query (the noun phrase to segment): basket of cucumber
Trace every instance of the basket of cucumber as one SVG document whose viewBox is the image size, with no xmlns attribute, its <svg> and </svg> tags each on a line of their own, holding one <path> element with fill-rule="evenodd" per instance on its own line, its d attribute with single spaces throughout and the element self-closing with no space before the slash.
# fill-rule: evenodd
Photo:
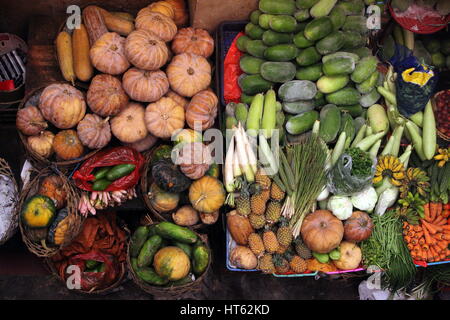
<svg viewBox="0 0 450 320">
<path fill-rule="evenodd" d="M 151 224 L 138 227 L 131 238 L 128 245 L 127 261 L 130 275 L 135 284 L 147 293 L 159 298 L 179 298 L 183 294 L 198 292 L 210 269 L 211 261 L 211 253 L 206 235 L 201 235 L 186 227 L 182 227 L 167 221 L 154 223 L 148 218 Z"/>
</svg>

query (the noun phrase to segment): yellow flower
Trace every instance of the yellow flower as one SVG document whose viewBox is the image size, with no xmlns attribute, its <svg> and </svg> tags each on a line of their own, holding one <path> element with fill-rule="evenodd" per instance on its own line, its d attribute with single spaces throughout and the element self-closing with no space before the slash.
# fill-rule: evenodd
<svg viewBox="0 0 450 320">
<path fill-rule="evenodd" d="M 391 183 L 395 186 L 401 186 L 401 180 L 405 178 L 405 170 L 403 165 L 401 161 L 396 157 L 389 155 L 384 156 L 379 156 L 377 164 L 375 174 L 373 180 L 373 184 L 377 184 L 381 182 L 384 177 L 388 177 Z"/>
<path fill-rule="evenodd" d="M 440 148 L 438 150 L 438 154 L 433 158 L 438 161 L 438 167 L 443 167 L 450 159 L 450 147 L 446 149 Z"/>
</svg>

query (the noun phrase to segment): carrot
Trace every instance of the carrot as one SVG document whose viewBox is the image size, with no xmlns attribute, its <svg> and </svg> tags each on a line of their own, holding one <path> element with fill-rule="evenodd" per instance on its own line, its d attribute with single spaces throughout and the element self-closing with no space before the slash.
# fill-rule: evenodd
<svg viewBox="0 0 450 320">
<path fill-rule="evenodd" d="M 438 225 L 444 225 L 448 222 L 447 221 L 442 215 L 439 215 L 433 222 L 433 224 Z"/>
<path fill-rule="evenodd" d="M 430 251 L 432 255 L 432 258 L 433 260 L 437 259 L 439 255 L 438 254 L 435 249 L 434 246 L 430 246 Z"/>
<path fill-rule="evenodd" d="M 410 251 L 414 249 L 414 245 L 410 243 L 408 243 L 407 246 Z"/>
<path fill-rule="evenodd" d="M 446 255 L 443 253 L 442 252 L 439 256 L 439 260 L 442 261 L 446 259 Z"/>
<path fill-rule="evenodd" d="M 425 239 L 424 238 L 420 238 L 419 241 L 419 245 L 424 245 L 425 243 Z"/>
<path fill-rule="evenodd" d="M 423 231 L 419 231 L 421 232 L 417 232 L 414 237 L 414 238 L 419 239 L 423 237 Z"/>
<path fill-rule="evenodd" d="M 430 202 L 430 217 L 432 221 L 436 218 L 438 211 L 438 203 L 432 202 Z"/>
<path fill-rule="evenodd" d="M 412 238 L 410 243 L 414 245 L 417 245 L 418 244 L 418 240 L 413 238 L 413 240 Z"/>
<path fill-rule="evenodd" d="M 440 201 L 437 205 L 438 215 L 441 215 L 443 210 L 443 205 Z"/>
<path fill-rule="evenodd" d="M 411 241 L 411 237 L 407 236 L 405 236 L 404 239 L 407 243 L 410 243 Z"/>
<path fill-rule="evenodd" d="M 434 234 L 440 231 L 442 231 L 442 227 L 441 226 L 437 226 L 433 224 L 427 222 L 422 219 L 422 223 L 424 227 L 425 226 L 431 234 Z"/>
<path fill-rule="evenodd" d="M 404 236 L 407 236 L 409 232 L 408 230 L 404 229 L 402 233 Z"/>
<path fill-rule="evenodd" d="M 407 221 L 404 221 L 403 224 L 403 229 L 404 229 L 409 225 Z"/>
<path fill-rule="evenodd" d="M 431 244 L 432 240 L 431 242 L 431 237 L 426 227 L 423 228 L 425 240 L 426 244 Z"/>
<path fill-rule="evenodd" d="M 415 232 L 413 231 L 409 231 L 408 234 L 409 237 L 413 238 L 415 236 Z"/>
<path fill-rule="evenodd" d="M 422 227 L 419 225 L 415 225 L 413 228 L 413 229 L 415 232 L 419 232 L 422 231 Z"/>
<path fill-rule="evenodd" d="M 443 240 L 445 241 L 438 241 L 436 244 L 436 246 L 440 248 L 442 250 L 439 250 L 439 251 L 447 249 L 448 245 L 447 241 Z"/>
<path fill-rule="evenodd" d="M 446 218 L 448 218 L 450 214 L 450 210 L 448 209 L 444 209 L 442 213 L 442 216 Z"/>
<path fill-rule="evenodd" d="M 431 221 L 430 206 L 430 205 L 431 204 L 428 203 L 424 204 L 424 219 L 427 221 Z"/>
<path fill-rule="evenodd" d="M 450 225 L 442 225 L 444 226 L 440 226 L 442 230 L 445 230 L 450 231 Z"/>
</svg>

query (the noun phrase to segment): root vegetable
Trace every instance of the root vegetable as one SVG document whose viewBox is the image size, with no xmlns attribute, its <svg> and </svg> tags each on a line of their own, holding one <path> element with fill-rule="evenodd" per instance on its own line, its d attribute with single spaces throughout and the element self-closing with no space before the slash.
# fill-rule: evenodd
<svg viewBox="0 0 450 320">
<path fill-rule="evenodd" d="M 173 212 L 172 217 L 174 221 L 177 225 L 184 226 L 192 226 L 198 223 L 199 219 L 199 215 L 197 211 L 190 205 L 186 205 L 179 208 L 174 214 Z"/>
<path fill-rule="evenodd" d="M 255 269 L 257 266 L 257 258 L 249 248 L 242 246 L 236 246 L 232 251 L 230 256 L 230 260 L 231 264 L 239 268 L 250 270 L 251 269 Z"/>
</svg>

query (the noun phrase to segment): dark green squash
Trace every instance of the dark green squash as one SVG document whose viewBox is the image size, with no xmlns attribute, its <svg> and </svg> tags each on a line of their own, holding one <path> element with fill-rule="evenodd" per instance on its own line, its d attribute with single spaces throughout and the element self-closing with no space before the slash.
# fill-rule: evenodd
<svg viewBox="0 0 450 320">
<path fill-rule="evenodd" d="M 174 148 L 172 146 L 168 145 L 160 145 L 153 151 L 152 156 L 150 160 L 150 164 L 153 164 L 160 160 L 165 159 L 171 159 L 172 148 Z"/>
<path fill-rule="evenodd" d="M 188 189 L 192 181 L 182 173 L 177 166 L 173 164 L 171 160 L 163 159 L 165 160 L 160 160 L 153 164 L 152 171 L 152 176 L 155 182 L 159 187 L 165 191 L 173 193 L 179 193 L 184 191 Z"/>
<path fill-rule="evenodd" d="M 69 227 L 69 212 L 67 208 L 63 208 L 63 209 L 59 211 L 54 221 L 49 228 L 48 237 L 49 242 L 54 245 L 59 245 L 63 244 L 66 238 L 66 234 Z"/>
<path fill-rule="evenodd" d="M 55 217 L 56 213 L 56 208 L 54 203 L 52 199 L 46 196 L 40 195 L 35 195 L 26 201 L 21 212 L 21 219 L 24 224 L 30 229 L 35 228 L 47 228 L 53 221 Z"/>
</svg>

